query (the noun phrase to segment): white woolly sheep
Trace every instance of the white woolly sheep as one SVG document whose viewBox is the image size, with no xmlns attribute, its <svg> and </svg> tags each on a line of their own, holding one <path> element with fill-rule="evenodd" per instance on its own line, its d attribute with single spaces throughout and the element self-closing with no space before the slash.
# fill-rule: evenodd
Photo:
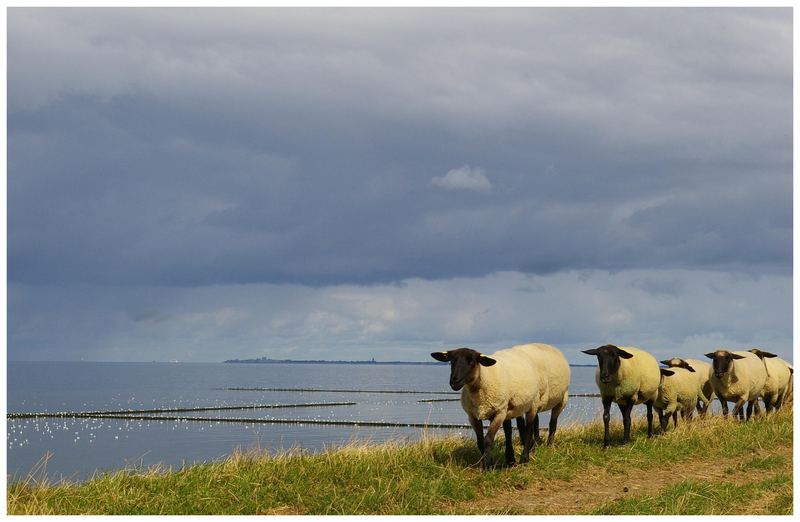
<svg viewBox="0 0 800 522">
<path fill-rule="evenodd" d="M 698 381 L 695 375 L 696 371 L 692 368 L 688 369 L 681 367 L 672 367 L 668 369 L 660 369 L 661 375 L 657 398 L 654 403 L 654 407 L 659 416 L 659 420 L 662 432 L 666 431 L 670 416 L 672 416 L 674 428 L 677 428 L 677 417 L 679 410 L 684 419 L 690 419 L 698 401 L 699 387 Z"/>
<path fill-rule="evenodd" d="M 492 465 L 491 453 L 494 437 L 502 424 L 506 437 L 506 464 L 514 464 L 514 455 L 511 440 L 511 419 L 525 415 L 523 449 L 520 462 L 528 462 L 533 440 L 534 423 L 539 412 L 550 411 L 548 444 L 552 443 L 557 426 L 557 418 L 567 404 L 570 375 L 569 364 L 561 352 L 553 346 L 535 343 L 515 346 L 511 348 L 497 351 L 489 357 L 469 348 L 460 348 L 444 352 L 435 352 L 430 355 L 438 361 L 449 361 L 451 365 L 450 385 L 453 390 L 462 390 L 461 403 L 475 431 L 484 469 Z M 482 420 L 491 420 L 484 437 Z"/>
<path fill-rule="evenodd" d="M 790 380 L 783 398 L 782 401 L 782 407 L 786 407 L 792 410 L 793 404 L 793 366 L 787 362 L 787 365 L 791 372 Z"/>
<path fill-rule="evenodd" d="M 761 395 L 764 401 L 766 412 L 770 413 L 773 409 L 777 410 L 781 408 L 787 389 L 789 386 L 793 371 L 789 366 L 788 363 L 774 354 L 754 348 L 749 351 L 759 357 L 764 363 L 767 374 L 765 385 Z"/>
<path fill-rule="evenodd" d="M 698 381 L 699 390 L 697 403 L 696 407 L 701 416 L 705 416 L 708 411 L 708 407 L 713 398 L 714 394 L 710 381 L 711 374 L 713 370 L 711 364 L 695 359 L 686 359 L 674 357 L 673 358 L 661 361 L 660 362 L 671 368 L 678 367 L 695 370 L 693 374 Z"/>
<path fill-rule="evenodd" d="M 610 404 L 616 401 L 622 414 L 624 430 L 623 442 L 630 442 L 631 411 L 634 405 L 644 403 L 647 409 L 648 437 L 653 435 L 653 419 L 652 408 L 657 397 L 660 380 L 660 369 L 655 358 L 644 350 L 632 347 L 619 347 L 612 345 L 605 345 L 598 348 L 584 351 L 584 353 L 597 356 L 599 366 L 595 374 L 595 379 L 599 389 L 603 405 L 604 437 L 604 447 L 608 447 L 610 440 L 609 434 Z"/>
<path fill-rule="evenodd" d="M 755 354 L 745 351 L 731 351 L 719 349 L 705 355 L 712 359 L 713 372 L 711 378 L 711 384 L 722 406 L 723 414 L 727 418 L 728 410 L 727 401 L 735 402 L 733 416 L 738 417 L 742 420 L 749 419 L 755 409 L 757 415 L 760 410 L 756 401 L 763 391 L 767 376 L 766 369 L 763 362 Z M 744 403 L 747 403 L 746 419 L 743 410 Z"/>
</svg>

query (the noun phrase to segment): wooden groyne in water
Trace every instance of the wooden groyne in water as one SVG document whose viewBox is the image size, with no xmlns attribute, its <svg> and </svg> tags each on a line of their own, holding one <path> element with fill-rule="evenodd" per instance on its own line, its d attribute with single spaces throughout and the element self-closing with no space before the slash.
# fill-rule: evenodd
<svg viewBox="0 0 800 522">
<path fill-rule="evenodd" d="M 459 429 L 472 428 L 467 424 L 431 423 L 418 423 L 358 420 L 349 421 L 337 420 L 303 419 L 279 419 L 212 417 L 177 416 L 131 414 L 122 414 L 102 412 L 56 412 L 54 413 L 8 414 L 9 418 L 17 419 L 26 418 L 44 418 L 48 417 L 65 418 L 89 418 L 127 420 L 167 421 L 184 422 L 225 423 L 254 424 L 284 424 L 334 426 L 385 427 L 412 428 Z"/>
<path fill-rule="evenodd" d="M 419 403 L 445 402 L 455 402 L 460 401 L 460 398 L 439 398 L 435 399 L 420 399 L 416 401 Z M 569 394 L 568 397 L 600 397 L 600 394 L 594 393 L 581 393 L 577 394 Z"/>
<path fill-rule="evenodd" d="M 460 395 L 461 392 L 449 391 L 431 391 L 409 390 L 370 390 L 348 389 L 332 389 L 310 388 L 279 388 L 257 387 L 227 387 L 220 390 L 233 391 L 257 391 L 280 392 L 303 392 L 326 393 L 355 393 L 378 394 L 415 394 L 438 395 Z M 569 397 L 600 397 L 599 393 L 577 393 L 575 394 L 569 394 Z M 421 399 L 416 402 L 438 402 L 457 401 L 461 399 L 453 398 L 455 399 Z"/>
<path fill-rule="evenodd" d="M 472 427 L 468 424 L 440 423 L 422 423 L 358 420 L 282 419 L 211 417 L 177 416 L 164 414 L 217 411 L 299 408 L 354 406 L 357 402 L 342 402 L 301 403 L 291 404 L 265 404 L 174 408 L 164 408 L 94 411 L 38 412 L 25 412 L 7 413 L 7 419 L 66 418 L 94 418 L 128 420 L 149 420 L 188 422 L 215 422 L 253 424 L 297 424 L 338 426 L 463 429 Z M 404 390 L 359 390 L 300 388 L 224 388 L 225 390 L 242 391 L 318 392 L 353 393 L 416 394 L 455 395 L 461 392 Z M 416 401 L 421 403 L 434 402 L 458 402 L 460 398 L 435 398 Z M 570 397 L 599 397 L 598 393 L 569 394 Z"/>
<path fill-rule="evenodd" d="M 417 428 L 432 428 L 455 429 L 472 428 L 468 424 L 422 423 L 389 422 L 379 421 L 355 420 L 351 421 L 337 420 L 303 419 L 281 419 L 205 417 L 162 416 L 140 415 L 102 415 L 95 418 L 133 420 L 146 420 L 213 423 L 217 422 L 251 424 L 285 424 L 308 425 L 341 426 L 386 427 Z"/>
<path fill-rule="evenodd" d="M 164 408 L 133 410 L 98 411 L 76 412 L 43 412 L 21 413 L 8 413 L 6 418 L 10 419 L 54 417 L 72 418 L 77 417 L 98 417 L 129 416 L 143 414 L 177 413 L 184 412 L 219 411 L 258 409 L 301 408 L 356 405 L 356 402 L 327 402 L 323 403 L 278 404 L 243 405 L 214 407 L 174 408 Z M 163 417 L 147 417 L 151 418 L 165 418 Z"/>
</svg>

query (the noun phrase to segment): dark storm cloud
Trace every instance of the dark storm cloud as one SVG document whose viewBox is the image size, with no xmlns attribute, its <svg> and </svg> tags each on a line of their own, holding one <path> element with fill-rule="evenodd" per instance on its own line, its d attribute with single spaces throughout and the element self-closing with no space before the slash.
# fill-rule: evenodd
<svg viewBox="0 0 800 522">
<path fill-rule="evenodd" d="M 544 274 L 568 269 L 695 268 L 787 272 L 791 265 L 792 26 L 790 9 L 294 10 L 11 9 L 9 17 L 8 99 L 9 278 L 27 284 L 76 283 L 197 286 L 228 283 L 283 282 L 318 285 L 479 276 L 505 270 Z M 441 180 L 467 166 L 485 178 L 474 191 Z"/>
</svg>

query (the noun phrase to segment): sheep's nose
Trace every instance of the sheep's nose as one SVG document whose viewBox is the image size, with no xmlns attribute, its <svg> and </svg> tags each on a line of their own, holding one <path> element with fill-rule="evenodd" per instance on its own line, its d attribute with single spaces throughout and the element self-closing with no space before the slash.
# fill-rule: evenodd
<svg viewBox="0 0 800 522">
<path fill-rule="evenodd" d="M 719 372 L 714 372 L 715 377 L 720 378 L 723 376 L 723 373 Z"/>
<path fill-rule="evenodd" d="M 610 381 L 610 375 L 606 374 L 602 374 L 600 378 L 601 382 L 602 382 L 606 383 Z"/>
</svg>

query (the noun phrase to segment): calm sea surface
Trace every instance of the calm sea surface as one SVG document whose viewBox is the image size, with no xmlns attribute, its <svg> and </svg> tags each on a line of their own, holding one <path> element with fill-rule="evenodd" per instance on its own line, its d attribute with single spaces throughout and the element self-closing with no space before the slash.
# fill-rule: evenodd
<svg viewBox="0 0 800 522">
<path fill-rule="evenodd" d="M 355 402 L 355 405 L 299 408 L 190 412 L 172 415 L 205 417 L 299 419 L 467 424 L 466 417 L 458 402 L 418 402 L 422 400 L 455 398 L 448 386 L 449 366 L 286 364 L 100 363 L 71 362 L 57 363 L 8 362 L 7 412 L 80 411 L 334 402 Z M 315 451 L 354 440 L 378 442 L 390 439 L 413 440 L 423 434 L 421 428 L 402 428 L 232 423 L 211 421 L 191 422 L 160 420 L 155 415 L 152 420 L 80 419 L 7 419 L 7 477 L 24 479 L 47 455 L 45 472 L 50 479 L 83 480 L 100 471 L 131 467 L 147 467 L 157 464 L 176 467 L 198 461 L 218 459 L 239 448 L 275 451 L 298 448 Z M 598 417 L 601 409 L 599 398 L 572 397 L 558 424 L 564 426 Z M 428 394 L 325 392 L 254 391 L 230 390 L 225 388 L 305 388 L 351 390 L 408 390 L 438 392 Z M 596 393 L 593 368 L 572 368 L 571 393 Z M 473 437 L 471 429 L 430 429 L 433 434 L 461 433 Z M 541 426 L 546 428 L 549 415 L 541 415 Z"/>
</svg>

